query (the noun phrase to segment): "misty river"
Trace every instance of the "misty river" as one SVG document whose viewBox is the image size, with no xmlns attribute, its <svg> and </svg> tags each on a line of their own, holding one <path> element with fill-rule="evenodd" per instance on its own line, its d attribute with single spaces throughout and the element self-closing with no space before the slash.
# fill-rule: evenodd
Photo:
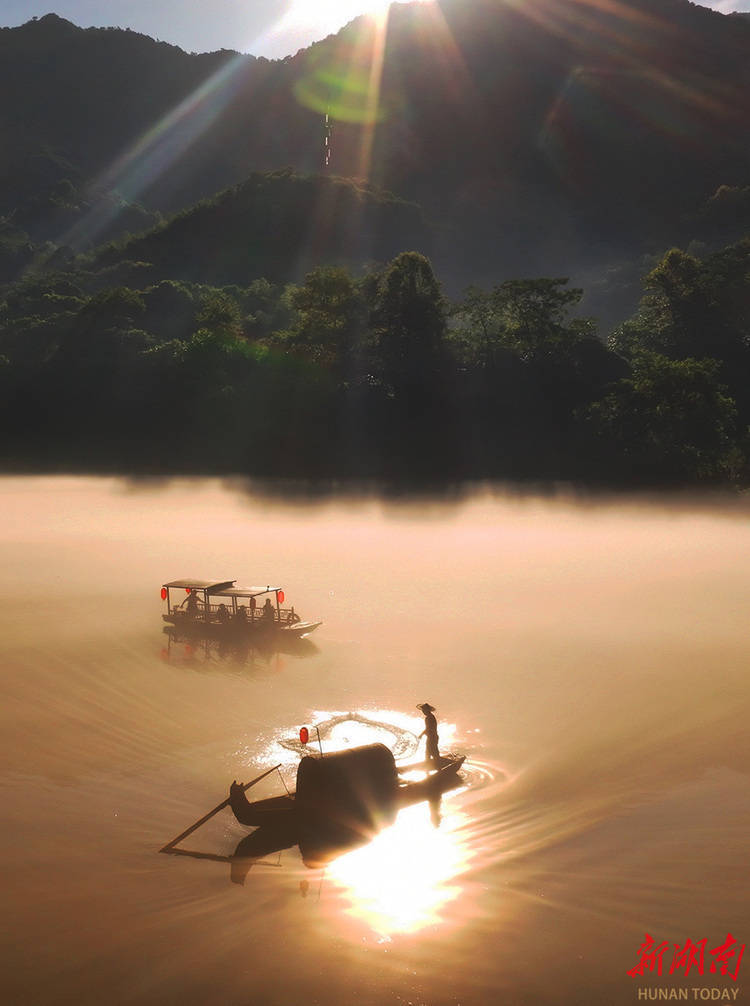
<svg viewBox="0 0 750 1006">
<path fill-rule="evenodd" d="M 732 936 L 742 945 L 750 936 L 747 848 L 750 829 L 750 745 L 748 726 L 750 627 L 750 521 L 742 502 L 610 499 L 598 502 L 481 492 L 464 498 L 420 501 L 255 495 L 240 483 L 201 480 L 138 484 L 113 478 L 13 477 L 0 480 L 4 644 L 2 721 L 3 1001 L 10 1004 L 279 1004 L 456 1006 L 637 1003 L 639 989 L 742 989 L 744 974 L 710 973 L 708 951 Z M 420 702 L 436 706 L 442 751 L 466 753 L 462 787 L 444 795 L 437 816 L 425 802 L 406 809 L 369 844 L 343 853 L 323 869 L 309 869 L 295 846 L 238 867 L 232 855 L 246 832 L 227 808 L 183 842 L 194 855 L 158 855 L 159 848 L 223 799 L 233 778 L 247 781 L 279 761 L 284 783 L 294 785 L 300 726 L 319 727 L 324 751 L 381 740 L 407 760 L 422 754 Z M 164 634 L 162 583 L 188 576 L 281 586 L 301 617 L 323 623 L 302 645 L 282 653 L 197 646 Z M 662 972 L 630 976 L 647 933 L 669 944 Z M 669 971 L 673 945 L 707 941 L 705 972 Z M 276 772 L 252 791 L 259 797 L 284 793 Z"/>
</svg>

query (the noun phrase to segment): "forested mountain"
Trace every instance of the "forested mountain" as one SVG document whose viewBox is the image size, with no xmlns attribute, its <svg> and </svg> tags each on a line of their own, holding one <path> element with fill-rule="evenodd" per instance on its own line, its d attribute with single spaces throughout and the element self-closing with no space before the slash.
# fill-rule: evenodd
<svg viewBox="0 0 750 1006">
<path fill-rule="evenodd" d="M 385 262 L 404 249 L 418 247 L 428 251 L 433 237 L 419 207 L 362 184 L 335 177 L 299 176 L 286 169 L 270 173 L 256 173 L 244 182 L 197 204 L 150 231 L 102 248 L 89 258 L 97 270 L 130 260 L 149 264 L 148 275 L 152 282 L 164 279 L 184 280 L 218 285 L 245 284 L 261 276 L 276 283 L 301 280 L 309 270 L 322 263 L 360 268 L 372 262 Z"/>
<path fill-rule="evenodd" d="M 384 39 L 374 21 L 360 17 L 341 32 L 281 62 L 228 53 L 193 55 L 129 31 L 78 28 L 52 15 L 0 33 L 0 213 L 11 214 L 21 230 L 83 248 L 115 232 L 111 207 L 96 227 L 60 227 L 59 190 L 45 222 L 38 201 L 66 178 L 81 201 L 113 189 L 132 215 L 124 230 L 140 230 L 131 207 L 141 203 L 150 213 L 179 210 L 257 171 L 289 166 L 305 173 L 324 169 L 327 112 L 333 124 L 328 172 L 367 180 L 421 206 L 440 223 L 441 243 L 432 251 L 449 283 L 549 270 L 573 272 L 606 258 L 660 251 L 672 243 L 722 239 L 707 203 L 721 185 L 740 190 L 750 183 L 750 25 L 745 18 L 723 16 L 682 0 L 626 0 L 616 5 L 591 4 L 588 0 L 526 0 L 522 5 L 489 0 L 443 0 L 433 5 L 393 5 Z"/>
<path fill-rule="evenodd" d="M 5 467 L 224 472 L 286 477 L 395 479 L 420 484 L 478 478 L 583 482 L 597 486 L 749 484 L 750 462 L 750 23 L 677 0 L 523 0 L 444 0 L 392 7 L 386 28 L 367 18 L 279 63 L 226 52 L 195 56 L 129 31 L 78 28 L 52 15 L 0 33 L 0 460 Z"/>
</svg>

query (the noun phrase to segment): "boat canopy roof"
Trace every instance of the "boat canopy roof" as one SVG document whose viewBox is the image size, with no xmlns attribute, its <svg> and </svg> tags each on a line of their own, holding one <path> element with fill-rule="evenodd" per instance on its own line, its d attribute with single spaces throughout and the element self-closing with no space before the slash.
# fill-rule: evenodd
<svg viewBox="0 0 750 1006">
<path fill-rule="evenodd" d="M 203 591 L 213 596 L 248 598 L 267 593 L 272 593 L 283 589 L 277 586 L 271 586 L 261 587 L 257 586 L 243 587 L 236 587 L 233 579 L 224 581 L 186 578 L 162 584 L 167 588 L 189 588 Z"/>
<path fill-rule="evenodd" d="M 225 580 L 221 581 L 214 579 L 185 578 L 169 582 L 162 584 L 167 588 L 193 588 L 201 590 L 216 590 L 232 586 L 237 581 L 231 580 Z"/>
<path fill-rule="evenodd" d="M 233 586 L 218 590 L 211 589 L 207 592 L 212 595 L 216 595 L 225 597 L 248 598 L 260 595 L 266 593 L 272 593 L 280 590 L 283 588 L 274 586 L 260 587 L 235 587 Z"/>
</svg>

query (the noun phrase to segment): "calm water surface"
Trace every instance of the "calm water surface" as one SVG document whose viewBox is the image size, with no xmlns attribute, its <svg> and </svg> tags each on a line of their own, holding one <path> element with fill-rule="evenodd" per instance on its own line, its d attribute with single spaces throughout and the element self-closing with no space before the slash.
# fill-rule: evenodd
<svg viewBox="0 0 750 1006">
<path fill-rule="evenodd" d="M 750 647 L 750 525 L 744 512 L 712 506 L 608 505 L 479 496 L 459 504 L 403 505 L 367 501 L 306 504 L 254 498 L 234 486 L 205 481 L 136 487 L 112 479 L 19 478 L 0 480 L 0 593 L 4 630 L 0 847 L 4 869 L 3 1001 L 16 1004 L 473 1004 L 635 1003 L 638 988 L 742 988 L 750 954 L 738 976 L 668 974 L 629 978 L 646 931 L 660 941 L 750 942 L 747 869 L 750 799 L 748 651 Z M 269 854 L 245 869 L 229 861 L 245 833 L 227 809 L 183 843 L 204 858 L 158 855 L 156 850 L 225 797 L 232 778 L 247 780 L 279 761 L 291 786 L 299 757 L 298 728 L 318 724 L 328 750 L 381 739 L 406 759 L 415 754 L 422 721 L 415 704 L 428 700 L 437 707 L 442 748 L 468 754 L 464 787 L 443 799 L 438 820 L 425 803 L 408 809 L 369 845 L 343 854 L 324 870 L 306 868 L 296 848 Z M 325 623 L 300 652 L 236 654 L 171 641 L 162 633 L 160 587 L 166 579 L 210 576 L 283 585 L 298 613 Z M 284 792 L 277 773 L 253 791 L 259 797 Z"/>
</svg>

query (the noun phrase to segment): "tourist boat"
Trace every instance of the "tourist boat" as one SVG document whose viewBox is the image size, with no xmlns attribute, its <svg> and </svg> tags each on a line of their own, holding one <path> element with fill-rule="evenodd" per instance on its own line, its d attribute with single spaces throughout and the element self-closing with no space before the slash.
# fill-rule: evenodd
<svg viewBox="0 0 750 1006">
<path fill-rule="evenodd" d="M 285 593 L 281 587 L 237 587 L 236 582 L 186 578 L 165 583 L 161 586 L 161 598 L 167 605 L 162 619 L 182 632 L 188 634 L 240 639 L 261 636 L 275 636 L 289 639 L 305 637 L 322 623 L 303 621 L 293 607 L 284 607 Z"/>
</svg>

